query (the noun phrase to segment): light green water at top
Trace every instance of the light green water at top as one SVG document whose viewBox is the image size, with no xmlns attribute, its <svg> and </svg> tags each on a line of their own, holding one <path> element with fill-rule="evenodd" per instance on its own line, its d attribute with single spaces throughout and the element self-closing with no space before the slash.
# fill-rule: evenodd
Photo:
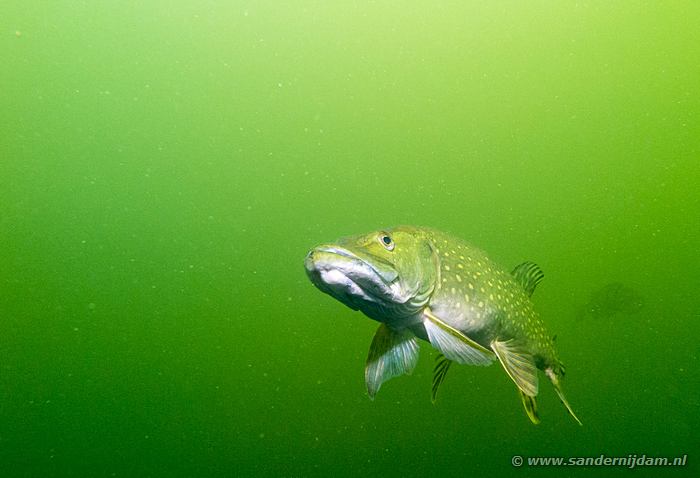
<svg viewBox="0 0 700 478">
<path fill-rule="evenodd" d="M 8 1 L 0 4 L 0 474 L 4 476 L 500 476 L 513 473 L 565 476 L 570 469 L 512 469 L 511 456 L 689 455 L 686 469 L 634 469 L 635 476 L 695 476 L 698 469 L 698 221 L 700 78 L 700 7 L 694 2 L 267 2 Z M 432 360 L 425 348 L 414 375 L 389 381 L 373 403 L 365 396 L 362 369 L 375 324 L 316 291 L 303 274 L 303 255 L 316 243 L 397 224 L 427 225 L 449 232 L 482 248 L 507 269 L 528 259 L 541 265 L 546 277 L 533 298 L 567 368 L 565 391 L 585 427 L 574 424 L 549 388 L 540 395 L 541 426 L 532 426 L 522 412 L 511 384 L 501 370 L 461 367 L 450 372 L 435 407 L 429 402 Z M 622 283 L 645 298 L 642 310 L 608 320 L 580 320 L 578 312 L 594 292 L 609 283 Z M 606 476 L 624 471 L 590 467 L 580 474 Z"/>
</svg>

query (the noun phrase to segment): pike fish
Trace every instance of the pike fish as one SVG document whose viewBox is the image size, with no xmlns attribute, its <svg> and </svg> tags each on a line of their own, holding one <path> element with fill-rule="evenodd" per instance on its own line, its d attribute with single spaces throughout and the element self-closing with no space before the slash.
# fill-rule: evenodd
<svg viewBox="0 0 700 478">
<path fill-rule="evenodd" d="M 509 273 L 490 260 L 484 252 L 455 237 L 433 229 L 409 226 L 401 226 L 367 234 L 340 239 L 336 243 L 319 245 L 306 254 L 305 267 L 309 278 L 316 287 L 353 309 L 380 323 L 371 344 L 365 367 L 365 379 L 368 395 L 373 399 L 384 382 L 394 377 L 411 373 L 417 363 L 419 352 L 418 339 L 426 341 L 439 352 L 434 370 L 432 393 L 433 402 L 452 363 L 485 366 L 498 361 L 517 388 L 527 415 L 534 424 L 539 423 L 536 399 L 538 392 L 538 369 L 543 371 L 571 416 L 581 425 L 564 395 L 561 384 L 564 368 L 556 353 L 553 338 L 549 335 L 534 308 L 530 297 L 544 275 L 536 264 L 528 262 L 518 265 Z"/>
</svg>

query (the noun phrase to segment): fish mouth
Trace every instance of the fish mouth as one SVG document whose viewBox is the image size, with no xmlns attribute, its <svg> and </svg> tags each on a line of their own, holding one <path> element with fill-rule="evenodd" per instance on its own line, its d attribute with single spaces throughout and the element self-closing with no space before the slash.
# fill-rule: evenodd
<svg viewBox="0 0 700 478">
<path fill-rule="evenodd" d="M 343 247 L 332 245 L 322 245 L 310 250 L 306 257 L 305 262 L 306 272 L 310 279 L 320 290 L 337 298 L 352 308 L 357 310 L 363 302 L 380 302 L 382 298 L 393 295 L 391 286 L 398 276 L 397 272 L 387 264 L 374 258 L 364 258 Z"/>
<path fill-rule="evenodd" d="M 334 254 L 343 257 L 348 257 L 348 258 L 360 260 L 359 257 L 348 250 L 344 248 L 330 245 L 323 245 L 325 246 L 320 246 L 316 248 L 309 252 L 309 256 L 315 252 Z"/>
</svg>

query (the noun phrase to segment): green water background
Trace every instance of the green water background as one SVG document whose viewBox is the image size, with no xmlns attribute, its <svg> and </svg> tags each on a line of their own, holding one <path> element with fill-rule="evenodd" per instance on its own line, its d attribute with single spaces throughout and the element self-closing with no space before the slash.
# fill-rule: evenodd
<svg viewBox="0 0 700 478">
<path fill-rule="evenodd" d="M 1 477 L 300 476 L 697 476 L 700 451 L 698 244 L 700 129 L 700 5 L 696 2 L 561 2 L 531 1 L 408 2 L 10 1 L 0 3 L 0 469 Z M 432 353 L 426 345 L 414 375 L 391 380 L 372 403 L 364 392 L 363 364 L 376 324 L 316 291 L 303 274 L 303 257 L 311 245 L 400 223 L 428 225 L 454 233 L 483 248 L 508 268 L 526 259 L 538 262 L 547 275 L 534 297 L 567 366 L 566 391 L 584 426 L 575 425 L 546 383 L 541 387 L 540 426 L 529 425 L 513 386 L 499 367 L 453 369 L 435 406 L 429 400 Z M 631 453 L 664 456 L 689 455 L 685 469 L 514 469 L 510 456 L 626 456 Z M 581 322 L 575 313 L 593 292 L 609 282 L 622 282 L 644 296 L 645 307 L 633 315 Z"/>
</svg>

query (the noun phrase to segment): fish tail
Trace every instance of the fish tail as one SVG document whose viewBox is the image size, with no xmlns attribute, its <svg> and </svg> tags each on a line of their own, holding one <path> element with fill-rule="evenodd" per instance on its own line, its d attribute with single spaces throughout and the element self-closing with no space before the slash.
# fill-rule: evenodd
<svg viewBox="0 0 700 478">
<path fill-rule="evenodd" d="M 550 380 L 553 385 L 556 392 L 559 398 L 566 408 L 569 413 L 579 425 L 582 425 L 581 421 L 578 418 L 571 407 L 563 392 L 561 384 L 559 377 L 563 375 L 563 367 L 560 363 L 557 368 L 561 371 L 558 375 L 552 367 L 546 369 L 545 372 L 547 376 Z"/>
</svg>

